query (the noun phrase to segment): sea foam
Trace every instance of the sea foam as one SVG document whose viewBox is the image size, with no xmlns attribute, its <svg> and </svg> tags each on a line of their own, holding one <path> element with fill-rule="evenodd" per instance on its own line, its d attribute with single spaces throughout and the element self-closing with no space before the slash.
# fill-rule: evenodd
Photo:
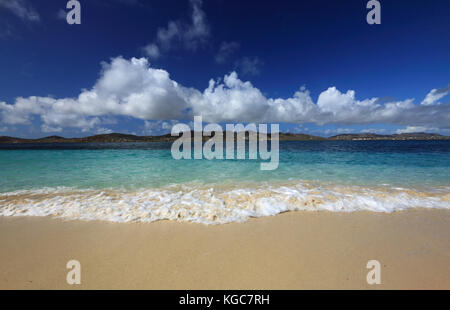
<svg viewBox="0 0 450 310">
<path fill-rule="evenodd" d="M 264 184 L 249 186 L 210 186 L 194 184 L 175 185 L 165 187 L 134 190 L 105 189 L 45 188 L 34 190 L 24 190 L 0 194 L 0 216 L 47 216 L 72 220 L 95 220 L 115 222 L 151 222 L 163 220 L 209 224 L 221 224 L 233 222 L 244 222 L 251 218 L 276 215 L 288 211 L 316 211 L 353 212 L 357 211 L 390 212 L 405 210 L 411 208 L 435 208 L 450 209 L 450 188 L 435 189 L 431 191 L 400 188 L 326 185 L 322 184 L 292 183 L 290 184 Z"/>
</svg>

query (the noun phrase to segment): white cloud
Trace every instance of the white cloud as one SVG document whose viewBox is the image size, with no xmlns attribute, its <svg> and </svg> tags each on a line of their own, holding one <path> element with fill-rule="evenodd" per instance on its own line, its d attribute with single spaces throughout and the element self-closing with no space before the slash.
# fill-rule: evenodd
<svg viewBox="0 0 450 310">
<path fill-rule="evenodd" d="M 229 57 L 239 49 L 240 45 L 236 42 L 222 42 L 219 48 L 219 50 L 215 58 L 216 62 L 220 64 L 222 64 L 226 62 Z"/>
<path fill-rule="evenodd" d="M 382 134 L 386 134 L 389 132 L 386 129 L 382 128 L 367 128 L 369 129 L 365 129 L 361 130 L 361 133 L 365 133 Z"/>
<path fill-rule="evenodd" d="M 143 48 L 144 53 L 150 58 L 153 59 L 157 59 L 161 56 L 159 47 L 155 44 L 153 43 L 151 43 L 149 44 Z"/>
<path fill-rule="evenodd" d="M 262 65 L 262 61 L 257 57 L 243 57 L 243 58 L 237 61 L 236 60 L 235 66 L 236 70 L 240 71 L 243 75 L 251 76 L 255 76 L 260 74 L 260 68 Z"/>
<path fill-rule="evenodd" d="M 0 8 L 4 8 L 10 11 L 17 16 L 23 20 L 35 22 L 39 22 L 40 21 L 40 17 L 38 13 L 27 1 L 23 0 L 0 0 Z"/>
<path fill-rule="evenodd" d="M 114 59 L 109 63 L 104 63 L 101 77 L 91 90 L 85 90 L 76 98 L 70 98 L 56 99 L 48 97 L 41 97 L 17 98 L 14 105 L 9 105 L 5 103 L 0 103 L 3 122 L 9 124 L 30 124 L 32 115 L 39 115 L 43 123 L 50 127 L 66 127 L 79 128 L 86 132 L 101 123 L 100 117 L 105 117 L 121 115 L 130 116 L 141 119 L 150 119 L 161 120 L 182 118 L 184 109 L 188 108 L 187 99 L 191 90 L 183 87 L 171 80 L 168 73 L 163 70 L 149 68 L 146 59 L 133 59 L 129 61 L 119 57 Z"/>
<path fill-rule="evenodd" d="M 103 128 L 99 128 L 96 130 L 96 134 L 110 134 L 114 132 L 113 130 L 108 128 L 105 128 L 101 127 Z"/>
<path fill-rule="evenodd" d="M 433 128 L 421 126 L 407 126 L 407 127 L 403 129 L 399 129 L 395 132 L 398 134 L 409 133 L 422 133 L 424 132 L 431 133 L 439 131 L 439 129 L 437 128 Z"/>
<path fill-rule="evenodd" d="M 329 129 L 325 130 L 324 134 L 327 135 L 335 135 L 346 134 L 353 133 L 355 130 L 351 128 L 339 128 L 335 129 Z"/>
<path fill-rule="evenodd" d="M 145 135 L 160 135 L 170 133 L 173 126 L 180 122 L 179 121 L 173 120 L 170 120 L 166 121 L 145 121 L 144 123 L 144 127 L 142 133 Z"/>
<path fill-rule="evenodd" d="M 440 89 L 434 89 L 429 92 L 423 102 L 420 104 L 425 105 L 431 105 L 436 104 L 436 102 L 450 93 L 450 85 L 447 86 L 447 87 Z"/>
<path fill-rule="evenodd" d="M 191 21 L 187 23 L 180 21 L 169 21 L 167 27 L 158 29 L 155 41 L 148 44 L 143 48 L 144 53 L 149 57 L 153 59 L 159 58 L 162 50 L 167 51 L 171 50 L 176 45 L 186 49 L 195 51 L 199 46 L 204 45 L 210 34 L 210 28 L 205 13 L 202 9 L 202 0 L 190 0 L 191 10 L 192 8 Z"/>
<path fill-rule="evenodd" d="M 206 19 L 206 13 L 201 9 L 202 4 L 202 0 L 191 0 L 192 10 L 192 23 L 182 35 L 184 43 L 187 47 L 195 50 L 198 44 L 200 44 L 210 35 L 210 31 L 209 26 Z"/>
<path fill-rule="evenodd" d="M 189 100 L 194 115 L 202 115 L 204 121 L 211 122 L 230 122 L 238 119 L 244 122 L 252 122 L 262 118 L 269 108 L 268 100 L 262 93 L 249 82 L 240 81 L 235 71 L 229 75 L 225 75 L 223 84 L 210 79 L 209 86 L 203 93 L 197 92 L 193 92 Z"/>
<path fill-rule="evenodd" d="M 0 103 L 0 111 L 3 124 L 31 124 L 36 115 L 40 119 L 44 130 L 64 128 L 77 128 L 83 131 L 89 131 L 111 122 L 118 116 L 126 116 L 148 121 L 161 121 L 159 125 L 163 130 L 165 120 L 191 120 L 194 115 L 202 115 L 204 122 L 276 122 L 297 124 L 314 123 L 319 125 L 332 124 L 348 125 L 381 123 L 402 126 L 409 126 L 446 129 L 450 126 L 450 104 L 430 105 L 415 104 L 413 99 L 398 101 L 392 100 L 385 102 L 376 98 L 358 100 L 355 91 L 342 92 L 332 86 L 319 95 L 316 103 L 307 89 L 301 87 L 291 98 L 268 98 L 249 81 L 242 81 L 235 71 L 218 80 L 210 80 L 208 87 L 204 91 L 185 87 L 170 78 L 169 74 L 166 70 L 151 68 L 146 58 L 128 60 L 118 56 L 109 63 L 103 63 L 99 79 L 91 89 L 82 91 L 77 98 L 63 98 L 39 97 L 17 98 L 14 104 Z"/>
<path fill-rule="evenodd" d="M 63 129 L 60 127 L 52 127 L 45 124 L 41 125 L 41 131 L 45 133 L 58 132 L 62 132 Z"/>
</svg>

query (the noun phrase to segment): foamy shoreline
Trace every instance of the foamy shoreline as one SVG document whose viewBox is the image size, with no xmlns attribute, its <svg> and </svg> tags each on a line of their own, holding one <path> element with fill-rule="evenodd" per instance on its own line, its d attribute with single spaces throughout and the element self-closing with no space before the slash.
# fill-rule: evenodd
<svg viewBox="0 0 450 310">
<path fill-rule="evenodd" d="M 384 186 L 356 186 L 306 182 L 272 182 L 274 183 L 234 184 L 181 184 L 156 188 L 134 189 L 80 189 L 61 187 L 0 193 L 0 216 L 48 216 L 70 220 L 96 220 L 112 222 L 153 222 L 163 220 L 200 223 L 209 225 L 248 221 L 249 219 L 275 215 L 289 211 L 313 211 L 356 212 L 365 211 L 389 213 L 417 208 L 438 209 L 450 209 L 450 187 L 426 189 L 418 189 Z"/>
</svg>

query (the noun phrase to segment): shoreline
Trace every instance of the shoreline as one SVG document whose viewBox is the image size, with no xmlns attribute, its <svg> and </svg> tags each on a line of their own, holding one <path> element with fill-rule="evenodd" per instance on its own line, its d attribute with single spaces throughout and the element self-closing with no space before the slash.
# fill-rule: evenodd
<svg viewBox="0 0 450 310">
<path fill-rule="evenodd" d="M 213 184 L 191 183 L 141 189 L 108 188 L 104 189 L 81 189 L 60 187 L 0 193 L 0 216 L 49 216 L 54 219 L 93 221 L 102 221 L 118 223 L 150 223 L 163 220 L 210 225 L 247 222 L 251 219 L 277 215 L 286 212 L 318 212 L 329 211 L 337 213 L 370 211 L 388 214 L 392 212 L 419 209 L 450 210 L 450 194 L 449 187 L 426 189 L 395 187 L 382 185 L 374 186 L 344 185 L 313 182 L 283 181 L 266 183 L 246 181 L 238 184 L 230 182 Z"/>
<path fill-rule="evenodd" d="M 0 217 L 0 289 L 231 289 L 450 289 L 450 211 L 435 209 L 413 209 L 386 214 L 362 211 L 353 213 L 313 212 L 287 212 L 276 216 L 253 219 L 245 223 L 235 223 L 211 226 L 163 221 L 151 223 L 117 223 L 70 221 L 48 218 L 16 217 Z M 79 260 L 82 267 L 82 286 L 69 286 L 66 282 L 66 263 L 73 259 Z M 367 262 L 374 259 L 381 261 L 382 285 L 369 286 L 366 282 Z"/>
<path fill-rule="evenodd" d="M 75 138 L 68 138 L 57 136 L 51 136 L 33 139 L 31 138 L 22 138 L 6 136 L 0 136 L 0 145 L 41 144 L 77 144 L 100 143 L 155 143 L 168 142 L 172 143 L 180 137 L 169 134 L 158 136 L 139 136 L 127 134 L 115 133 L 110 134 L 103 134 L 91 136 Z M 442 135 L 434 133 L 410 133 L 386 135 L 382 135 L 373 133 L 357 134 L 342 134 L 334 136 L 326 137 L 301 133 L 297 133 L 279 132 L 278 141 L 446 141 L 450 140 L 450 136 Z M 211 138 L 208 136 L 201 136 L 204 142 Z M 271 135 L 269 134 L 266 139 L 271 140 Z"/>
</svg>

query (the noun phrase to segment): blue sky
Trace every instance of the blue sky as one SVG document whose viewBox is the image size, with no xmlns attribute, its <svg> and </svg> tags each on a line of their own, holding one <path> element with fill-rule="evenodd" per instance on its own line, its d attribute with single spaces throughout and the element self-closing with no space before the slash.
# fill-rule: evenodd
<svg viewBox="0 0 450 310">
<path fill-rule="evenodd" d="M 132 0 L 80 0 L 82 25 L 68 25 L 65 19 L 67 1 L 0 0 L 0 135 L 35 137 L 50 135 L 79 136 L 105 132 L 148 134 L 166 133 L 177 120 L 189 122 L 193 115 L 202 115 L 206 122 L 280 122 L 282 131 L 301 132 L 328 136 L 341 133 L 369 131 L 383 133 L 422 131 L 450 133 L 449 93 L 450 89 L 450 1 L 381 1 L 381 25 L 369 25 L 366 21 L 366 0 L 327 1 L 321 0 L 310 1 L 160 0 L 154 1 Z M 216 82 L 209 89 L 211 79 Z"/>
</svg>

